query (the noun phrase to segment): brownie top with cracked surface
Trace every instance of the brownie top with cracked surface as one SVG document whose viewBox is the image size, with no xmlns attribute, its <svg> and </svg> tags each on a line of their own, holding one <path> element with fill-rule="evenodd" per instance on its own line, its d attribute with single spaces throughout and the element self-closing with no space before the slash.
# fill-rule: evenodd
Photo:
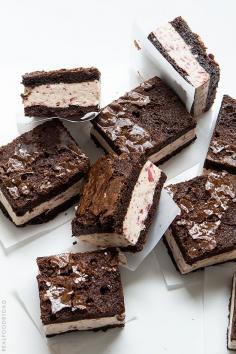
<svg viewBox="0 0 236 354">
<path fill-rule="evenodd" d="M 124 317 L 125 311 L 123 293 L 119 269 L 119 255 L 118 251 L 114 249 L 107 250 L 81 253 L 69 253 L 46 257 L 38 257 L 37 262 L 40 274 L 37 277 L 39 289 L 41 312 L 41 317 L 44 324 L 56 323 L 93 318 L 97 318 L 115 316 L 121 316 L 121 321 Z"/>
<path fill-rule="evenodd" d="M 20 136 L 7 145 L 0 147 L 0 187 L 1 191 L 17 215 L 23 215 L 25 212 L 63 192 L 69 187 L 83 177 L 87 172 L 89 168 L 89 160 L 64 126 L 59 120 L 53 120 L 39 125 L 32 130 Z"/>
<path fill-rule="evenodd" d="M 182 135 L 195 128 L 196 123 L 193 117 L 186 111 L 185 107 L 177 95 L 158 77 L 154 77 L 146 81 L 136 88 L 113 102 L 103 109 L 96 119 L 92 122 L 94 126 L 110 145 L 114 152 L 119 154 L 123 152 L 134 152 L 143 153 L 146 155 L 150 155 L 172 142 Z"/>
<path fill-rule="evenodd" d="M 181 213 L 174 221 L 171 226 L 172 233 L 187 263 L 191 264 L 199 260 L 207 258 L 211 256 L 226 252 L 236 248 L 236 182 L 234 177 L 224 172 L 217 172 L 211 171 L 209 174 L 193 178 L 191 180 L 168 186 L 167 189 L 173 196 L 174 200 L 181 209 Z"/>
</svg>

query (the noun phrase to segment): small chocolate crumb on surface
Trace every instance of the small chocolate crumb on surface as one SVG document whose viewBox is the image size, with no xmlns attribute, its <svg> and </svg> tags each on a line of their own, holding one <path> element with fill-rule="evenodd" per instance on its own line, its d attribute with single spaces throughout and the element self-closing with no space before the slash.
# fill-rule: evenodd
<svg viewBox="0 0 236 354">
<path fill-rule="evenodd" d="M 141 48 L 137 40 L 134 40 L 134 44 L 137 49 L 140 50 L 141 50 Z"/>
</svg>

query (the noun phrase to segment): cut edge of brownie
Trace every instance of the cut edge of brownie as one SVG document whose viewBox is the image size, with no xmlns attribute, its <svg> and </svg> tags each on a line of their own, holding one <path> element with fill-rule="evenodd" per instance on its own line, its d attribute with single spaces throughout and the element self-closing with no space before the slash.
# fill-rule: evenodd
<svg viewBox="0 0 236 354">
<path fill-rule="evenodd" d="M 204 164 L 204 168 L 207 170 L 215 170 L 220 172 L 225 171 L 229 172 L 231 174 L 235 175 L 236 173 L 236 167 L 233 166 L 227 163 L 221 163 L 217 161 L 217 162 L 213 160 L 209 159 L 206 159 Z"/>
</svg>

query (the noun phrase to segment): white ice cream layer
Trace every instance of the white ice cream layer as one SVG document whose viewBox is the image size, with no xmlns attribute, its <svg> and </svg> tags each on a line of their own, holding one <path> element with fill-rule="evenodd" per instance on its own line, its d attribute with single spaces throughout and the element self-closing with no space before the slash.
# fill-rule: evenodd
<svg viewBox="0 0 236 354">
<path fill-rule="evenodd" d="M 186 44 L 182 37 L 180 35 L 170 23 L 158 28 L 153 32 L 157 39 L 161 44 L 164 48 L 168 54 L 176 63 L 176 64 L 188 74 L 188 79 L 194 87 L 199 87 L 207 81 L 209 81 L 209 75 L 196 59 L 196 57 L 192 54 L 190 46 Z"/>
<path fill-rule="evenodd" d="M 196 134 L 195 128 L 194 128 L 181 136 L 171 143 L 167 145 L 157 152 L 149 156 L 149 160 L 153 162 L 154 163 L 156 163 L 161 160 L 170 155 L 180 148 L 180 147 L 185 145 L 186 144 L 194 138 Z M 106 141 L 100 134 L 98 131 L 93 128 L 92 127 L 91 132 L 91 133 L 106 151 L 110 153 L 114 153 L 113 149 L 110 146 Z"/>
<path fill-rule="evenodd" d="M 228 348 L 234 350 L 236 349 L 236 338 L 233 339 L 232 337 L 232 333 L 233 319 L 235 308 L 235 295 L 236 277 L 236 272 L 233 277 L 232 291 L 231 296 L 230 312 L 229 319 L 228 336 Z"/>
<path fill-rule="evenodd" d="M 69 322 L 59 323 L 44 325 L 44 330 L 46 335 L 50 335 L 68 332 L 69 331 L 73 331 L 77 330 L 78 331 L 87 330 L 105 327 L 108 326 L 115 326 L 124 324 L 124 322 L 125 314 L 121 314 L 123 315 L 117 316 L 108 317 L 93 319 L 87 319 Z"/>
<path fill-rule="evenodd" d="M 93 106 L 99 105 L 100 101 L 100 81 L 96 80 L 91 81 L 87 81 L 78 83 L 68 83 L 46 84 L 38 86 L 32 87 L 25 87 L 24 97 L 23 95 L 24 106 L 27 107 L 39 105 L 50 107 L 66 108 L 72 105 L 84 107 Z"/>
<path fill-rule="evenodd" d="M 4 195 L 0 189 L 0 201 L 5 208 L 12 220 L 16 225 L 22 225 L 26 223 L 32 219 L 48 211 L 50 211 L 69 200 L 73 197 L 79 194 L 84 181 L 81 178 L 81 180 L 77 182 L 68 188 L 67 190 L 51 199 L 37 206 L 31 210 L 26 212 L 25 214 L 21 216 L 17 216 L 13 210 L 10 204 Z"/>
<path fill-rule="evenodd" d="M 236 250 L 229 251 L 224 253 L 212 256 L 202 260 L 197 261 L 191 265 L 187 263 L 186 262 L 181 251 L 176 242 L 174 238 L 170 229 L 168 230 L 167 230 L 165 234 L 165 238 L 168 244 L 174 259 L 181 273 L 182 274 L 186 274 L 194 270 L 224 262 L 236 259 Z"/>
<path fill-rule="evenodd" d="M 194 108 L 194 112 L 196 115 L 201 113 L 205 107 L 207 98 L 210 80 L 210 76 L 197 60 L 195 55 L 192 53 L 191 48 L 183 39 L 180 35 L 170 23 L 156 29 L 153 33 L 158 41 L 163 47 L 167 53 L 179 67 L 187 73 L 187 80 L 196 88 Z"/>
<path fill-rule="evenodd" d="M 156 187 L 159 182 L 161 174 L 161 170 L 150 161 L 147 161 L 144 165 L 141 171 L 135 186 L 134 187 L 131 198 L 123 224 L 123 234 L 111 233 L 102 233 L 90 234 L 78 236 L 80 240 L 94 244 L 100 247 L 116 246 L 118 247 L 131 245 L 135 245 L 139 238 L 141 231 L 145 229 L 145 222 L 148 216 L 149 211 L 153 203 L 153 199 Z"/>
<path fill-rule="evenodd" d="M 156 187 L 160 179 L 161 175 L 161 170 L 157 167 L 150 161 L 147 161 L 144 165 L 142 169 L 137 182 L 132 193 L 132 197 L 125 217 L 123 225 L 123 233 L 126 239 L 130 244 L 135 245 L 137 242 L 140 235 L 141 231 L 145 229 L 145 222 L 148 216 L 149 211 L 153 203 L 153 199 Z"/>
</svg>

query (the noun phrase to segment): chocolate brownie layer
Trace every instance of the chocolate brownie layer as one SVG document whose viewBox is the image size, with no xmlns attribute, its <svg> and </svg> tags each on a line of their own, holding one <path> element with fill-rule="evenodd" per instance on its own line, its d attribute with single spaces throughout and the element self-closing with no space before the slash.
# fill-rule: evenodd
<svg viewBox="0 0 236 354">
<path fill-rule="evenodd" d="M 231 96 L 224 95 L 219 113 L 217 120 L 215 129 L 213 133 L 205 163 L 205 168 L 220 170 L 226 170 L 232 174 L 236 174 L 236 109 L 236 100 L 230 97 Z"/>
<path fill-rule="evenodd" d="M 154 163 L 158 162 L 173 153 L 188 142 L 194 140 L 196 123 L 192 116 L 187 112 L 184 106 L 176 94 L 157 77 L 154 77 L 123 96 L 103 109 L 96 119 L 92 121 L 95 132 L 91 131 L 92 135 L 96 134 L 95 139 L 108 151 L 109 148 L 118 154 L 125 152 L 138 152 L 150 158 Z"/>
<path fill-rule="evenodd" d="M 67 119 L 74 118 L 78 118 L 82 117 L 89 112 L 98 111 L 99 107 L 99 106 L 80 107 L 71 105 L 71 106 L 64 108 L 52 107 L 48 107 L 41 105 L 36 105 L 34 106 L 30 106 L 25 108 L 25 114 L 26 116 L 35 117 L 52 117 L 69 118 Z"/>
<path fill-rule="evenodd" d="M 66 202 L 80 194 L 80 188 L 82 184 L 82 179 L 89 169 L 89 160 L 60 121 L 55 120 L 47 122 L 20 136 L 7 145 L 0 147 L 0 190 L 1 202 L 13 221 L 22 225 L 37 217 L 41 214 L 45 215 Z M 25 223 L 22 218 L 26 218 Z"/>
<path fill-rule="evenodd" d="M 37 259 L 40 274 L 37 277 L 39 288 L 39 292 L 41 312 L 41 317 L 44 327 L 47 336 L 78 330 L 102 329 L 112 327 L 123 326 L 125 311 L 123 293 L 119 269 L 119 256 L 117 250 L 110 250 L 71 254 L 64 254 L 47 257 L 41 257 Z"/>
<path fill-rule="evenodd" d="M 162 187 L 166 177 L 161 171 L 150 162 L 144 162 L 144 157 L 139 155 L 121 154 L 120 156 L 114 155 L 108 155 L 99 159 L 91 169 L 86 183 L 84 187 L 81 199 L 76 212 L 76 215 L 72 223 L 72 231 L 73 235 L 78 237 L 82 240 L 93 243 L 101 247 L 120 246 L 125 246 L 122 250 L 133 251 L 140 251 L 144 245 L 149 227 L 155 210 L 158 204 Z M 130 227 L 135 229 L 135 235 L 131 236 Z M 128 224 L 132 213 L 132 225 Z M 136 230 L 136 223 L 140 225 L 140 230 Z M 136 213 L 140 209 L 140 215 Z M 144 198 L 141 203 L 140 198 Z"/>
<path fill-rule="evenodd" d="M 214 55 L 206 53 L 206 48 L 199 35 L 192 32 L 185 20 L 181 17 L 177 17 L 167 25 L 159 28 L 149 34 L 148 38 L 157 49 L 163 56 L 174 68 L 187 81 L 197 89 L 195 93 L 195 101 L 192 107 L 192 114 L 197 115 L 208 110 L 209 110 L 214 101 L 219 80 L 220 74 L 219 66 L 214 59 Z M 188 57 L 186 65 L 185 63 L 186 57 Z M 192 67 L 190 65 L 192 61 Z"/>
<path fill-rule="evenodd" d="M 68 83 L 72 83 L 88 81 L 99 80 L 100 78 L 100 73 L 98 69 L 92 67 L 90 68 L 84 68 L 64 69 L 48 71 L 38 71 L 27 73 L 22 76 L 22 84 L 25 86 L 29 86 L 33 87 L 46 84 Z"/>
<path fill-rule="evenodd" d="M 23 83 L 25 88 L 22 97 L 26 116 L 47 117 L 59 117 L 70 118 L 68 117 L 78 118 L 85 115 L 86 113 L 99 110 L 100 98 L 100 72 L 95 68 L 79 68 L 70 70 L 64 69 L 49 72 L 41 71 L 34 72 L 24 75 L 22 83 Z"/>
<path fill-rule="evenodd" d="M 212 172 L 208 174 L 210 175 L 197 177 L 189 181 L 167 187 L 172 193 L 175 201 L 181 209 L 181 214 L 175 219 L 166 235 L 166 240 L 176 262 L 181 272 L 185 273 L 205 266 L 227 261 L 236 258 L 236 222 L 235 217 L 236 213 L 235 194 L 235 180 L 229 174 Z"/>
</svg>

